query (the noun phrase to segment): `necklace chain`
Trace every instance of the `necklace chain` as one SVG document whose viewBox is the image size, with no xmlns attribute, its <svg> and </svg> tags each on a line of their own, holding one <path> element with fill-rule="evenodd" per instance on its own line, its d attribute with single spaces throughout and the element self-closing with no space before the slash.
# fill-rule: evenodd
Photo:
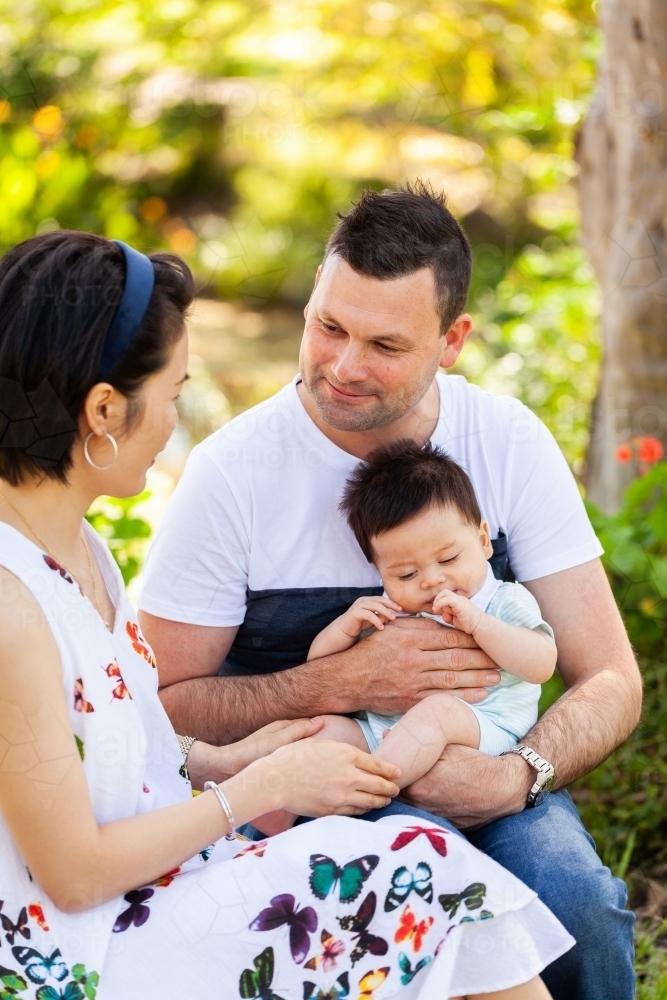
<svg viewBox="0 0 667 1000">
<path fill-rule="evenodd" d="M 107 628 L 111 627 L 104 616 L 98 590 L 96 575 L 94 571 L 92 558 L 89 546 L 82 526 L 81 531 L 81 540 L 86 556 L 94 593 L 94 606 L 101 618 Z M 40 537 L 21 512 L 1 491 L 0 494 L 0 499 L 6 503 L 23 522 L 43 550 L 53 558 L 55 557 L 50 549 Z M 66 566 L 62 566 L 71 576 L 76 577 Z M 61 565 L 60 561 L 56 560 Z"/>
</svg>

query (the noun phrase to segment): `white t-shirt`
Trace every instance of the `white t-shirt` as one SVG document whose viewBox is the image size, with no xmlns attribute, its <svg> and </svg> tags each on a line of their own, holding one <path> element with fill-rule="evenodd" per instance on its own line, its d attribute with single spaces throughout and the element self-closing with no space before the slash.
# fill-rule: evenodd
<svg viewBox="0 0 667 1000">
<path fill-rule="evenodd" d="M 378 573 L 366 560 L 337 506 L 346 480 L 359 461 L 326 438 L 307 414 L 296 391 L 298 377 L 279 393 L 228 423 L 193 450 L 149 552 L 140 604 L 146 612 L 166 619 L 208 626 L 241 625 L 224 672 L 243 673 L 270 672 L 303 663 L 312 638 L 363 593 L 383 593 Z M 432 439 L 469 473 L 496 549 L 495 575 L 504 578 L 504 549 L 516 579 L 525 582 L 588 562 L 602 553 L 572 475 L 552 435 L 530 410 L 513 398 L 492 396 L 458 376 L 437 374 L 441 415 Z"/>
</svg>

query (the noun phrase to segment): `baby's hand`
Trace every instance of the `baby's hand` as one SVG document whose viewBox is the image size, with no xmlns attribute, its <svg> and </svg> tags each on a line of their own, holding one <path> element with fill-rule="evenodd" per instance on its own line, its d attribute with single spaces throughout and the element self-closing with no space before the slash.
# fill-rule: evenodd
<svg viewBox="0 0 667 1000">
<path fill-rule="evenodd" d="M 381 597 L 362 597 L 357 600 L 339 620 L 341 630 L 349 637 L 357 637 L 366 628 L 370 625 L 380 630 L 384 630 L 384 622 L 395 620 L 396 613 L 402 610 L 401 606 L 387 598 Z"/>
<path fill-rule="evenodd" d="M 433 603 L 433 614 L 440 614 L 444 622 L 453 626 L 460 631 L 473 635 L 481 623 L 484 613 L 467 598 L 445 589 L 438 594 Z"/>
</svg>

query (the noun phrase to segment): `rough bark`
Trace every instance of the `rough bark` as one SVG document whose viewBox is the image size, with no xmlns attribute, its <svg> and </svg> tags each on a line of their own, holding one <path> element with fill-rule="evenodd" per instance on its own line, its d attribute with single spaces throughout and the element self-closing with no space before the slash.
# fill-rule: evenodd
<svg viewBox="0 0 667 1000">
<path fill-rule="evenodd" d="M 641 436 L 659 437 L 667 445 L 667 0 L 600 0 L 600 17 L 604 40 L 596 95 L 579 137 L 577 157 L 580 167 L 580 193 L 584 239 L 602 292 L 603 359 L 599 389 L 594 406 L 586 477 L 589 497 L 609 512 L 617 508 L 623 488 L 637 470 L 617 462 L 617 445 Z"/>
</svg>

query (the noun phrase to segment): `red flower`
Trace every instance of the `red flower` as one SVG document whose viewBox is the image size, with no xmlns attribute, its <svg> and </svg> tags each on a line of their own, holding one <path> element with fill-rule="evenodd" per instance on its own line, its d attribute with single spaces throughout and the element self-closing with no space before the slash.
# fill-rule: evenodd
<svg viewBox="0 0 667 1000">
<path fill-rule="evenodd" d="M 638 440 L 639 447 L 638 456 L 640 462 L 648 464 L 654 464 L 661 459 L 664 453 L 664 447 L 659 439 L 652 437 L 643 437 Z"/>
<path fill-rule="evenodd" d="M 617 447 L 615 455 L 617 461 L 624 464 L 632 460 L 632 448 L 627 444 L 622 444 Z"/>
</svg>

